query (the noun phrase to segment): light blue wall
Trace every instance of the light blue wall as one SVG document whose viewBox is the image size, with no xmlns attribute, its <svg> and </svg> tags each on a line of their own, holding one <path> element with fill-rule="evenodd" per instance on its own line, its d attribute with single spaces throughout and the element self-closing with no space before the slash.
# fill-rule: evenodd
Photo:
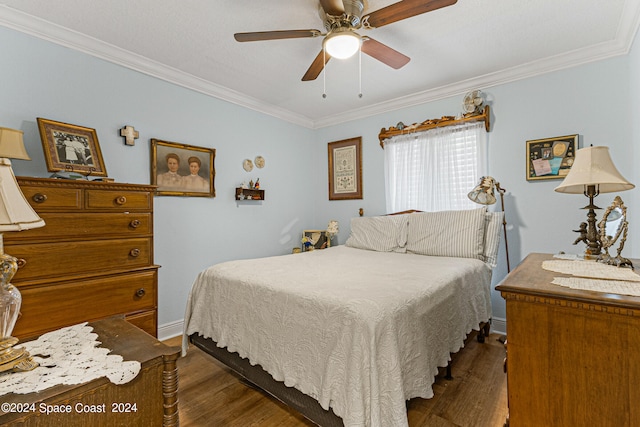
<svg viewBox="0 0 640 427">
<path fill-rule="evenodd" d="M 60 46 L 0 27 L 0 55 L 15 59 L 0 66 L 0 125 L 24 130 L 27 147 L 33 161 L 13 161 L 16 175 L 48 176 L 35 119 L 41 117 L 96 128 L 109 175 L 120 182 L 149 183 L 149 138 L 155 138 L 216 149 L 216 198 L 155 197 L 155 261 L 162 266 L 159 279 L 160 297 L 159 324 L 178 322 L 183 316 L 187 296 L 195 275 L 206 266 L 225 260 L 289 253 L 298 244 L 302 229 L 324 228 L 330 219 L 340 220 L 341 230 L 337 240 L 342 244 L 349 235 L 349 221 L 362 207 L 367 215 L 385 214 L 383 156 L 378 139 L 379 131 L 401 121 L 407 124 L 459 113 L 462 95 L 313 131 L 166 83 Z M 571 231 L 586 217 L 584 196 L 560 194 L 552 191 L 561 181 L 525 181 L 525 140 L 579 133 L 581 146 L 609 145 L 614 162 L 625 177 L 638 185 L 640 174 L 632 165 L 639 164 L 640 154 L 634 147 L 640 134 L 637 117 L 640 110 L 640 49 L 636 45 L 630 55 L 484 89 L 493 110 L 492 129 L 489 135 L 489 172 L 507 189 L 506 204 L 512 270 L 529 252 L 580 252 L 584 248 L 571 245 L 577 235 Z M 363 200 L 329 201 L 327 181 L 327 143 L 357 136 L 363 136 Z M 624 255 L 640 258 L 638 215 L 640 197 L 637 189 L 620 194 L 629 206 L 631 229 Z M 265 202 L 238 204 L 233 199 L 234 189 L 240 182 L 259 177 L 266 192 Z M 126 124 L 133 125 L 141 134 L 134 147 L 126 147 L 117 131 Z M 248 175 L 241 167 L 242 159 L 265 156 L 266 168 Z M 493 293 L 494 317 L 504 319 L 504 304 L 498 293 Z M 494 272 L 494 285 L 507 275 L 503 247 L 500 259 L 502 263 Z M 601 194 L 597 199 L 599 206 L 607 206 L 616 194 Z"/>
<path fill-rule="evenodd" d="M 5 58 L 0 68 L 0 125 L 25 131 L 25 142 L 32 161 L 13 161 L 16 175 L 49 177 L 35 118 L 40 117 L 95 128 L 109 176 L 120 182 L 149 184 L 150 180 L 150 137 L 216 149 L 216 198 L 155 197 L 155 262 L 162 266 L 159 271 L 159 324 L 166 324 L 183 318 L 188 292 L 198 272 L 207 266 L 224 260 L 290 253 L 293 246 L 299 246 L 302 229 L 309 228 L 315 198 L 310 189 L 313 163 L 300 160 L 310 159 L 313 153 L 314 132 L 141 74 L 66 48 L 0 27 L 0 57 Z M 259 178 L 266 195 L 263 202 L 236 202 L 234 188 L 244 181 Z M 125 146 L 118 130 L 127 124 L 134 126 L 141 134 L 134 147 Z M 262 155 L 266 160 L 266 166 L 249 174 L 242 167 L 242 160 Z"/>
<path fill-rule="evenodd" d="M 637 163 L 637 129 L 634 135 L 631 117 L 638 115 L 638 104 L 632 111 L 630 91 L 632 77 L 637 90 L 638 73 L 629 73 L 630 57 L 626 56 L 598 62 L 494 87 L 482 88 L 492 108 L 492 122 L 489 137 L 489 173 L 507 190 L 505 202 L 510 260 L 512 270 L 530 252 L 558 253 L 582 253 L 585 246 L 572 246 L 577 234 L 572 232 L 586 217 L 586 211 L 580 209 L 588 203 L 584 195 L 570 195 L 553 192 L 560 180 L 526 181 L 526 140 L 574 134 L 580 134 L 580 147 L 591 145 L 609 145 L 612 159 L 624 177 L 639 184 L 638 172 L 634 170 L 634 155 Z M 333 217 L 344 224 L 338 237 L 342 244 L 348 236 L 348 220 L 357 214 L 358 207 L 364 207 L 367 215 L 385 214 L 383 156 L 378 139 L 379 130 L 394 125 L 399 121 L 409 124 L 460 112 L 460 96 L 318 130 L 316 155 L 325 157 L 323 168 L 327 166 L 326 142 L 358 136 L 363 136 L 363 163 L 364 199 L 356 201 L 328 201 L 326 179 L 317 183 L 319 226 L 326 217 Z M 624 254 L 629 257 L 640 255 L 640 246 L 634 244 L 640 234 L 640 221 L 636 221 L 638 204 L 638 189 L 620 194 L 629 208 L 631 229 Z M 504 301 L 495 290 L 492 297 L 494 317 L 505 319 Z M 503 262 L 494 271 L 494 286 L 507 275 L 503 245 L 499 261 Z M 605 208 L 617 194 L 602 194 L 597 199 L 597 204 Z"/>
</svg>

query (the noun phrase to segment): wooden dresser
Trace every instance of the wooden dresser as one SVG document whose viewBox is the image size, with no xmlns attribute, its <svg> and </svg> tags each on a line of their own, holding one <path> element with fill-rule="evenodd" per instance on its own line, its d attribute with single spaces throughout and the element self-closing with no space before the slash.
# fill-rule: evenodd
<svg viewBox="0 0 640 427">
<path fill-rule="evenodd" d="M 116 386 L 105 377 L 99 378 L 86 383 L 75 385 L 57 385 L 38 392 L 23 394 L 8 393 L 1 397 L 0 426 L 50 426 L 54 427 L 63 426 L 152 426 L 175 427 L 179 426 L 178 399 L 178 374 L 176 361 L 180 354 L 180 348 L 169 347 L 146 334 L 122 319 L 113 318 L 90 323 L 100 343 L 100 347 L 107 348 L 114 354 L 122 356 L 125 361 L 139 361 L 142 369 L 131 382 Z M 64 409 L 55 412 L 56 408 Z"/>
<path fill-rule="evenodd" d="M 528 426 L 640 426 L 640 297 L 579 290 L 551 284 L 552 278 L 566 275 L 542 269 L 542 262 L 553 257 L 545 254 L 531 254 L 497 287 L 506 301 L 507 327 L 507 374 L 510 427 Z"/>
<path fill-rule="evenodd" d="M 23 299 L 20 317 L 12 334 L 20 339 L 36 336 L 61 327 L 121 314 L 129 321 L 153 336 L 157 336 L 157 271 L 159 267 L 153 261 L 153 186 L 143 185 L 40 178 L 17 177 L 26 198 L 47 224 L 43 227 L 25 231 L 4 233 L 5 252 L 19 259 L 20 268 L 11 282 L 20 289 Z"/>
</svg>

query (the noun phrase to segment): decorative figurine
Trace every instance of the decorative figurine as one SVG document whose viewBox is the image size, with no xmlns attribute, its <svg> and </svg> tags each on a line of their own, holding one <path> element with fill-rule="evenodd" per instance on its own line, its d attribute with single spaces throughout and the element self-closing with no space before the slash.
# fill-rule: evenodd
<svg viewBox="0 0 640 427">
<path fill-rule="evenodd" d="M 254 185 L 254 187 L 255 189 L 259 189 L 260 187 L 259 179 L 258 177 Z"/>
<path fill-rule="evenodd" d="M 575 240 L 573 244 L 575 245 L 579 243 L 579 242 L 583 242 L 588 245 L 587 234 L 587 223 L 583 221 L 580 225 L 578 230 L 574 230 L 572 231 L 580 233 L 580 236 Z"/>
</svg>

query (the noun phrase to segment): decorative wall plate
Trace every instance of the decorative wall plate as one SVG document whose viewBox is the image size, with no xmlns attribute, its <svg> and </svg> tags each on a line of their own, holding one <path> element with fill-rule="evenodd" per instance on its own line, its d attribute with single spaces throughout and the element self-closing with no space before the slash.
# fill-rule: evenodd
<svg viewBox="0 0 640 427">
<path fill-rule="evenodd" d="M 245 159 L 243 162 L 243 166 L 244 170 L 248 172 L 252 171 L 253 167 L 253 164 L 251 160 L 249 159 Z"/>
<path fill-rule="evenodd" d="M 257 168 L 263 168 L 265 165 L 265 159 L 261 156 L 257 156 L 254 160 L 254 162 Z"/>
</svg>

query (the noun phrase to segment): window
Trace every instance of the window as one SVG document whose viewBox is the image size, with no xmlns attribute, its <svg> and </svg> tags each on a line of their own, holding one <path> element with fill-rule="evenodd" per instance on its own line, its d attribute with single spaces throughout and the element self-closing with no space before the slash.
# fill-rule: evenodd
<svg viewBox="0 0 640 427">
<path fill-rule="evenodd" d="M 436 128 L 421 132 L 391 137 L 384 142 L 385 163 L 386 208 L 388 213 L 412 209 L 427 211 L 471 209 L 478 206 L 468 199 L 467 195 L 477 184 L 480 177 L 485 174 L 487 137 L 483 122 Z"/>
</svg>

